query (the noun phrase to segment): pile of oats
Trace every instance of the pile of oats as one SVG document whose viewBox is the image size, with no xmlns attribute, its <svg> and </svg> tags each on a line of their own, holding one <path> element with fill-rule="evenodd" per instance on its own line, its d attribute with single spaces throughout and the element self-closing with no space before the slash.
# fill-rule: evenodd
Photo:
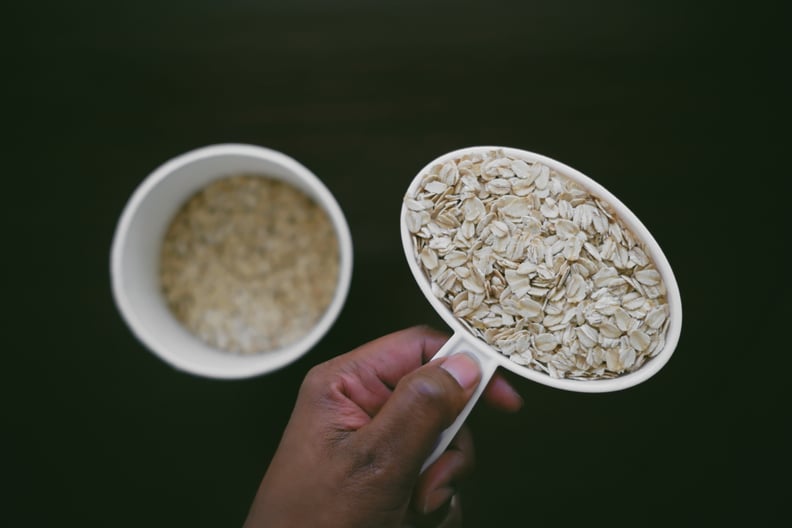
<svg viewBox="0 0 792 528">
<path fill-rule="evenodd" d="M 556 377 L 585 380 L 611 378 L 634 371 L 662 350 L 669 321 L 665 287 L 643 244 L 615 215 L 612 208 L 572 180 L 542 164 L 507 156 L 495 149 L 483 155 L 467 155 L 432 168 L 424 174 L 416 192 L 405 197 L 407 227 L 413 235 L 415 255 L 432 286 L 432 291 L 473 334 L 515 362 Z"/>
<path fill-rule="evenodd" d="M 172 312 L 190 331 L 215 348 L 241 354 L 249 354 L 273 350 L 298 340 L 314 326 L 331 302 L 337 282 L 339 270 L 339 250 L 334 228 L 326 212 L 309 197 L 295 188 L 282 182 L 255 175 L 237 175 L 213 182 L 192 197 L 177 213 L 165 235 L 160 256 L 160 276 L 162 291 Z"/>
</svg>

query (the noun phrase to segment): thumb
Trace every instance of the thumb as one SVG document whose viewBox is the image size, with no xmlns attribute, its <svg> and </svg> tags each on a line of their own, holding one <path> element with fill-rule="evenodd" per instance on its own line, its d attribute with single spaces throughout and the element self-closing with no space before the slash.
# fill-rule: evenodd
<svg viewBox="0 0 792 528">
<path fill-rule="evenodd" d="M 464 352 L 426 364 L 401 379 L 392 394 L 381 409 L 366 427 L 367 439 L 371 446 L 378 450 L 381 456 L 391 458 L 385 463 L 409 474 L 417 474 L 425 459 L 431 452 L 441 432 L 453 423 L 473 393 L 481 377 L 481 370 L 477 360 Z"/>
</svg>

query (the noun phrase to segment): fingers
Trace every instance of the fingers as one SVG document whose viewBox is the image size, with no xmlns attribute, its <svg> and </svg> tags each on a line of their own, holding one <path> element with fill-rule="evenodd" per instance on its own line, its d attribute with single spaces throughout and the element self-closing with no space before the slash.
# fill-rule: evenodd
<svg viewBox="0 0 792 528">
<path fill-rule="evenodd" d="M 384 383 L 391 388 L 395 387 L 399 380 L 406 375 L 429 361 L 448 339 L 448 335 L 424 326 L 416 326 L 389 334 L 361 346 L 349 353 L 348 357 L 358 363 L 366 366 Z"/>
<path fill-rule="evenodd" d="M 360 449 L 365 449 L 390 469 L 408 478 L 418 474 L 422 464 L 431 451 L 441 432 L 452 423 L 472 394 L 481 376 L 480 367 L 474 359 L 465 354 L 457 354 L 452 356 L 433 361 L 402 378 L 391 396 L 371 422 L 359 431 L 357 437 Z M 399 467 L 391 467 L 393 462 Z"/>
<path fill-rule="evenodd" d="M 431 359 L 448 339 L 448 335 L 424 326 L 417 326 L 389 334 L 370 342 L 354 350 L 349 355 L 357 364 L 370 372 L 371 378 L 376 379 L 392 389 L 400 379 Z M 522 398 L 502 374 L 496 373 L 485 390 L 483 397 L 490 404 L 502 411 L 515 412 L 523 406 Z M 372 409 L 376 412 L 380 409 Z"/>
<path fill-rule="evenodd" d="M 407 523 L 403 526 L 406 528 L 458 528 L 462 526 L 462 508 L 459 493 L 452 496 L 445 505 L 431 513 L 425 515 L 411 511 L 406 518 Z"/>
<path fill-rule="evenodd" d="M 329 362 L 324 366 L 323 371 L 331 373 L 330 380 L 323 383 L 323 387 L 356 405 L 355 420 L 348 420 L 351 429 L 356 430 L 380 412 L 383 405 L 389 400 L 393 390 L 402 378 L 414 371 L 433 356 L 447 340 L 446 335 L 426 327 L 417 326 L 383 336 Z M 523 400 L 502 374 L 496 372 L 484 392 L 484 399 L 494 408 L 508 412 L 515 412 L 523 406 Z"/>
<path fill-rule="evenodd" d="M 413 497 L 413 507 L 419 513 L 425 515 L 436 511 L 446 504 L 455 493 L 459 482 L 473 470 L 475 463 L 475 455 L 472 436 L 468 427 L 463 426 L 447 450 L 430 466 L 423 473 L 415 489 Z"/>
<path fill-rule="evenodd" d="M 503 375 L 496 373 L 492 378 L 485 390 L 483 394 L 484 400 L 492 406 L 500 410 L 508 412 L 515 412 L 520 410 L 524 404 L 524 400 Z"/>
<path fill-rule="evenodd" d="M 427 362 L 447 340 L 447 336 L 430 328 L 418 326 L 390 334 L 365 344 L 346 354 L 339 356 L 313 369 L 309 376 L 322 378 L 317 387 L 321 394 L 337 394 L 355 404 L 369 417 L 373 417 L 387 400 L 398 382 L 402 377 Z M 360 420 L 353 420 L 358 424 L 359 428 Z"/>
</svg>

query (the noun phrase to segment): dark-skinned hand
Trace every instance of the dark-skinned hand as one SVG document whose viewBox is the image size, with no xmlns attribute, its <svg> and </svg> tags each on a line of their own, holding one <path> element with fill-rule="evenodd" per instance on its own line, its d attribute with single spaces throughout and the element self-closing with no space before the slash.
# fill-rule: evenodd
<svg viewBox="0 0 792 528">
<path fill-rule="evenodd" d="M 471 356 L 462 353 L 431 361 L 448 337 L 425 327 L 414 327 L 387 335 L 314 367 L 303 380 L 292 415 L 251 507 L 244 527 L 379 528 L 414 526 L 457 527 L 461 521 L 461 502 L 455 492 L 460 481 L 471 472 L 474 462 L 473 444 L 469 430 L 464 427 L 446 451 L 421 474 L 421 468 L 442 431 L 452 423 L 472 394 L 481 376 L 479 365 Z M 507 411 L 517 411 L 522 405 L 522 399 L 497 372 L 483 394 L 484 400 L 495 407 Z"/>
</svg>

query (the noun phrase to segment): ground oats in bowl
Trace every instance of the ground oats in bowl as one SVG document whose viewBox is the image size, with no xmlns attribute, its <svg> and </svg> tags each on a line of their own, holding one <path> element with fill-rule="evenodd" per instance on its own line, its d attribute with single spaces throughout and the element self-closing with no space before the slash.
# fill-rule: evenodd
<svg viewBox="0 0 792 528">
<path fill-rule="evenodd" d="M 332 223 L 326 211 L 308 196 L 287 183 L 260 175 L 240 174 L 213 181 L 190 198 L 176 214 L 166 232 L 160 255 L 160 282 L 167 305 L 182 324 L 212 347 L 235 353 L 250 354 L 277 349 L 298 340 L 314 327 L 331 302 L 338 282 L 339 266 L 338 243 Z"/>
</svg>

